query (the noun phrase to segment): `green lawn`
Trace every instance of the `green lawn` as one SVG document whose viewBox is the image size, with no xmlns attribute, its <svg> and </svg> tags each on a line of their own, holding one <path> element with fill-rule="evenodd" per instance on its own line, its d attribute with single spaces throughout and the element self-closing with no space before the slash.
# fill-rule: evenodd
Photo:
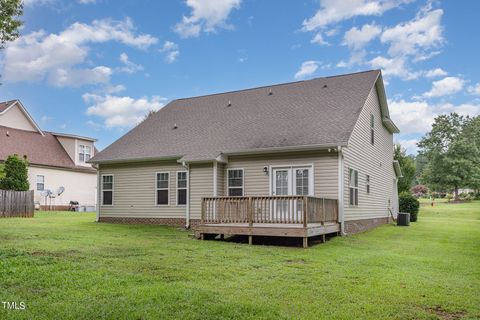
<svg viewBox="0 0 480 320">
<path fill-rule="evenodd" d="M 293 319 L 480 319 L 480 202 L 459 205 L 439 204 L 434 207 L 422 206 L 419 221 L 408 227 L 384 226 L 360 235 L 332 238 L 329 242 L 305 249 L 290 247 L 250 245 L 228 242 L 195 240 L 188 237 L 189 232 L 166 227 L 101 224 L 94 223 L 95 214 L 39 213 L 32 219 L 0 219 L 0 318 L 25 319 L 161 319 L 166 318 L 199 319 Z M 2 301 L 26 302 L 26 310 L 4 310 Z"/>
</svg>

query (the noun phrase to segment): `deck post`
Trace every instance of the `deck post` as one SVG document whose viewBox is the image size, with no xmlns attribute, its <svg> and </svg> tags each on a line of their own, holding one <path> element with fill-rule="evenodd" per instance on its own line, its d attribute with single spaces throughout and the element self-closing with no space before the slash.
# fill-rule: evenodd
<svg viewBox="0 0 480 320">
<path fill-rule="evenodd" d="M 253 225 L 253 198 L 251 197 L 249 197 L 248 202 L 248 217 L 249 227 L 252 227 Z"/>
<path fill-rule="evenodd" d="M 306 198 L 308 197 L 303 197 L 303 211 L 302 209 L 303 213 L 303 227 L 306 228 L 307 228 L 307 213 Z"/>
<path fill-rule="evenodd" d="M 303 237 L 303 248 L 308 248 L 308 237 Z"/>
<path fill-rule="evenodd" d="M 254 236 L 250 235 L 248 237 L 248 244 L 251 245 L 253 244 L 253 237 Z"/>
<path fill-rule="evenodd" d="M 325 221 L 325 198 L 322 198 L 322 214 L 321 225 L 324 225 Z"/>
</svg>

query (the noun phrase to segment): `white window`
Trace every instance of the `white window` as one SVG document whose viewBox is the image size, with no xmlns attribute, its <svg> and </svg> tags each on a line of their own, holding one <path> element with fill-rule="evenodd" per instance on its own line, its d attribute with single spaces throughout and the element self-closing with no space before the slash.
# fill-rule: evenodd
<svg viewBox="0 0 480 320">
<path fill-rule="evenodd" d="M 102 197 L 101 201 L 102 205 L 113 205 L 113 195 L 114 183 L 114 179 L 113 175 L 102 175 L 102 190 L 101 197 Z"/>
<path fill-rule="evenodd" d="M 177 172 L 177 205 L 186 205 L 187 203 L 187 186 L 188 180 L 186 171 L 180 171 L 182 172 Z"/>
<path fill-rule="evenodd" d="M 358 204 L 358 171 L 350 168 L 349 173 L 349 204 L 352 206 L 357 206 Z"/>
<path fill-rule="evenodd" d="M 369 194 L 370 192 L 370 175 L 366 175 L 366 193 Z"/>
<path fill-rule="evenodd" d="M 375 125 L 374 116 L 375 115 L 371 114 L 370 121 L 370 141 L 373 146 L 374 144 L 374 137 Z"/>
<path fill-rule="evenodd" d="M 44 181 L 45 183 L 45 177 L 42 175 L 37 175 L 36 178 L 36 190 L 39 191 L 43 191 L 45 188 Z"/>
<path fill-rule="evenodd" d="M 169 203 L 169 173 L 167 172 L 157 172 L 156 175 L 156 205 L 168 205 Z"/>
<path fill-rule="evenodd" d="M 84 162 L 88 161 L 91 157 L 91 147 L 89 146 L 83 145 L 79 145 L 79 160 L 80 162 Z"/>
<path fill-rule="evenodd" d="M 243 196 L 244 192 L 244 170 L 242 169 L 228 169 L 228 196 Z"/>
</svg>

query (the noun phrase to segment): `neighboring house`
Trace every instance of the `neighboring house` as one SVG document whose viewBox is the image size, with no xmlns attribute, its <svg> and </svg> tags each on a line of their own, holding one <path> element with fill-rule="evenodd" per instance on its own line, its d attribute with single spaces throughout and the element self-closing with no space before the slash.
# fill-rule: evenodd
<svg viewBox="0 0 480 320">
<path fill-rule="evenodd" d="M 78 201 L 81 206 L 96 206 L 96 179 L 97 171 L 87 162 L 95 153 L 94 139 L 80 136 L 42 131 L 19 100 L 0 102 L 0 162 L 4 162 L 9 155 L 17 154 L 21 157 L 26 156 L 29 163 L 28 173 L 30 188 L 35 191 L 35 200 L 43 206 L 46 198 L 41 195 L 41 191 L 48 189 L 55 193 L 60 187 L 64 187 L 65 191 L 54 199 L 47 199 L 47 205 L 52 204 L 57 209 L 64 209 L 68 207 L 70 201 Z"/>
<path fill-rule="evenodd" d="M 381 71 L 369 71 L 183 99 L 174 100 L 90 160 L 99 166 L 99 199 L 98 222 L 151 223 L 191 226 L 196 225 L 199 233 L 265 235 L 309 236 L 333 232 L 354 233 L 385 223 L 398 211 L 397 180 L 401 173 L 398 164 L 393 158 L 393 134 L 399 131 L 390 119 Z M 267 230 L 274 224 L 281 227 L 281 234 L 275 234 Z M 303 224 L 303 228 L 290 231 Z"/>
</svg>

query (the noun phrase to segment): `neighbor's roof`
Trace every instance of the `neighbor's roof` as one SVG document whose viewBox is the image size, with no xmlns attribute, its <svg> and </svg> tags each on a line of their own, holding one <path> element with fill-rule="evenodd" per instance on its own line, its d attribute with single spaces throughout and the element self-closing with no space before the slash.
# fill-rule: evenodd
<svg viewBox="0 0 480 320">
<path fill-rule="evenodd" d="M 95 163 L 171 158 L 181 159 L 187 161 L 211 160 L 222 154 L 233 154 L 245 151 L 254 151 L 288 149 L 300 149 L 304 147 L 333 147 L 346 145 L 367 97 L 381 75 L 379 70 L 370 71 L 269 86 L 190 98 L 174 100 L 91 159 Z"/>
<path fill-rule="evenodd" d="M 12 100 L 8 101 L 0 102 L 0 113 L 6 110 L 12 103 L 16 102 L 16 100 Z"/>
<path fill-rule="evenodd" d="M 9 155 L 16 154 L 22 157 L 26 155 L 28 160 L 31 164 L 88 171 L 95 171 L 93 168 L 76 166 L 65 150 L 57 139 L 52 133 L 43 131 L 44 135 L 36 132 L 0 126 L 0 161 L 5 161 Z"/>
</svg>

